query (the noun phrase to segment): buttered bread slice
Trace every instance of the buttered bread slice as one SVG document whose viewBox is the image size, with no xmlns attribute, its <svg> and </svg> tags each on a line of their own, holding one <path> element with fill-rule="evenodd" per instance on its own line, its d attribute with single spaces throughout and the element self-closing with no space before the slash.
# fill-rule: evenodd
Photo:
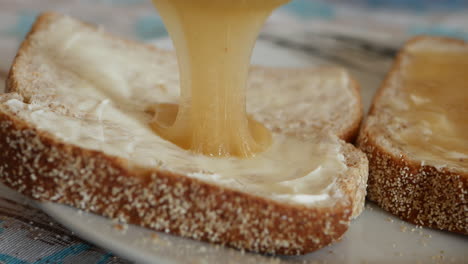
<svg viewBox="0 0 468 264">
<path fill-rule="evenodd" d="M 336 68 L 298 69 L 276 69 L 252 66 L 247 88 L 247 112 L 254 119 L 264 124 L 272 133 L 272 145 L 265 151 L 257 154 L 252 158 L 214 158 L 190 152 L 158 136 L 149 125 L 154 104 L 177 104 L 179 80 L 174 53 L 145 45 L 118 39 L 66 16 L 46 14 L 40 16 L 18 53 L 7 82 L 7 94 L 0 96 L 0 180 L 8 186 L 35 199 L 62 203 L 126 222 L 197 239 L 258 252 L 281 254 L 301 254 L 318 249 L 340 238 L 347 229 L 352 218 L 360 214 L 363 208 L 367 176 L 367 160 L 364 154 L 343 140 L 351 140 L 356 133 L 362 114 L 359 93 L 356 84 L 344 70 Z"/>
<path fill-rule="evenodd" d="M 370 166 L 368 197 L 387 210 L 403 219 L 419 225 L 468 234 L 467 192 L 468 172 L 468 43 L 459 40 L 430 37 L 418 37 L 408 42 L 401 51 L 390 73 L 375 97 L 372 108 L 359 137 L 359 145 L 368 155 Z"/>
</svg>

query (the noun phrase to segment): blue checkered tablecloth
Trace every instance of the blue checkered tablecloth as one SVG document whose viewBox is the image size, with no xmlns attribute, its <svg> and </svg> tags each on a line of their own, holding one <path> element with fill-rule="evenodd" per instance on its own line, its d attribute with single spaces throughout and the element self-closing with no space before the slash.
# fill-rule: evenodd
<svg viewBox="0 0 468 264">
<path fill-rule="evenodd" d="M 21 264 L 72 263 L 130 263 L 126 261 L 116 257 L 111 253 L 87 243 L 40 211 L 28 200 L 0 186 L 0 263 L 15 264 Z"/>
<path fill-rule="evenodd" d="M 417 34 L 428 34 L 449 36 L 468 39 L 468 0 L 447 0 L 443 1 L 415 0 L 408 1 L 398 0 L 387 1 L 383 0 L 316 1 L 308 0 L 293 0 L 290 4 L 275 13 L 269 21 L 261 37 L 273 41 L 283 38 L 288 38 L 290 32 L 304 32 L 302 39 L 296 41 L 292 48 L 300 48 L 309 45 L 320 48 L 330 42 L 322 43 L 312 36 L 320 36 L 353 48 L 352 52 L 333 53 L 333 58 L 339 58 L 340 63 L 356 60 L 350 56 L 359 52 L 373 52 L 372 59 L 377 54 L 383 58 L 391 58 L 394 54 L 396 47 L 411 36 Z M 93 23 L 101 24 L 107 30 L 126 37 L 146 41 L 167 35 L 164 26 L 148 0 L 0 0 L 0 93 L 10 64 L 22 39 L 29 29 L 38 13 L 49 10 L 65 13 Z M 0 263 L 16 264 L 43 263 L 129 263 L 106 250 L 95 246 L 81 239 L 36 208 L 30 201 L 0 186 Z M 374 75 L 375 61 L 361 61 L 360 67 Z M 328 49 L 318 55 L 326 57 Z M 370 50 L 369 45 L 375 49 Z"/>
</svg>

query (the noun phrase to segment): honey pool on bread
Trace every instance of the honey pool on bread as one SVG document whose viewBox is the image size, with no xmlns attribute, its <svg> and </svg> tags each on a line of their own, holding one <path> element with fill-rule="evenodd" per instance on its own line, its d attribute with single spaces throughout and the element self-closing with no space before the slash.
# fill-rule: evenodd
<svg viewBox="0 0 468 264">
<path fill-rule="evenodd" d="M 415 45 L 407 49 L 408 55 L 401 72 L 402 85 L 401 90 L 404 95 L 404 106 L 392 105 L 397 111 L 397 119 L 404 123 L 404 129 L 395 134 L 396 139 L 413 155 L 417 155 L 421 160 L 464 168 L 468 167 L 468 48 L 455 46 L 451 48 L 434 46 L 428 47 L 422 47 Z"/>
<path fill-rule="evenodd" d="M 126 165 L 168 171 L 257 195 L 288 202 L 314 206 L 335 204 L 343 195 L 335 182 L 348 170 L 342 149 L 344 145 L 332 128 L 322 132 L 313 125 L 331 126 L 322 120 L 334 120 L 333 113 L 348 113 L 359 102 L 351 87 L 352 80 L 344 70 L 336 68 L 325 68 L 317 70 L 294 70 L 254 67 L 250 70 L 247 83 L 247 113 L 271 131 L 272 143 L 267 149 L 247 159 L 238 157 L 215 158 L 188 151 L 159 136 L 149 125 L 154 116 L 146 111 L 152 105 L 177 104 L 179 99 L 179 78 L 175 53 L 151 48 L 144 45 L 129 46 L 127 42 L 111 38 L 68 17 L 63 17 L 52 25 L 34 34 L 27 64 L 18 66 L 18 73 L 33 79 L 35 89 L 40 89 L 40 93 L 34 94 L 26 102 L 19 97 L 12 97 L 3 103 L 2 107 L 38 129 L 50 133 L 65 143 L 102 152 L 128 161 Z M 318 109 L 314 107 L 322 101 L 335 102 L 323 105 Z M 33 76 L 29 69 L 36 69 Z"/>
</svg>

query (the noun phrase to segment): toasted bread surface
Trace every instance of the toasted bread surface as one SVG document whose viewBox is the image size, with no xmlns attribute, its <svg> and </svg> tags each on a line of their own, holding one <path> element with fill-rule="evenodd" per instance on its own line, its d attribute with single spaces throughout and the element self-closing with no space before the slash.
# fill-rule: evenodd
<svg viewBox="0 0 468 264">
<path fill-rule="evenodd" d="M 44 128 L 31 117 L 44 111 L 56 114 L 65 120 L 86 120 L 87 116 L 73 105 L 73 101 L 94 100 L 74 93 L 76 77 L 84 72 L 62 71 L 58 68 L 73 68 L 64 61 L 55 62 L 53 57 L 43 56 L 44 47 L 38 50 L 38 42 L 52 27 L 54 31 L 63 23 L 68 23 L 116 46 L 135 51 L 136 55 L 157 57 L 159 64 L 170 72 L 176 71 L 174 53 L 159 50 L 149 46 L 118 39 L 67 17 L 50 13 L 41 15 L 21 47 L 11 69 L 7 85 L 9 93 L 0 97 L 0 160 L 0 180 L 8 186 L 34 199 L 62 203 L 130 223 L 183 236 L 258 252 L 277 254 L 303 254 L 320 248 L 340 238 L 346 230 L 352 217 L 356 217 L 363 209 L 367 176 L 367 159 L 362 153 L 349 144 L 337 141 L 346 169 L 342 175 L 336 175 L 337 197 L 328 202 L 310 205 L 275 199 L 262 193 L 250 193 L 242 189 L 168 170 L 161 166 L 153 166 L 124 156 L 114 155 L 113 151 L 102 150 L 66 140 L 51 126 Z M 278 125 L 272 115 L 258 114 L 256 118 L 269 125 L 271 129 L 307 141 L 313 137 L 308 134 L 333 134 L 348 139 L 352 138 L 360 122 L 361 108 L 357 85 L 341 70 L 325 69 L 318 72 L 324 76 L 342 76 L 351 82 L 342 89 L 350 93 L 353 101 L 342 114 L 339 109 L 335 114 L 315 118 L 316 122 L 307 122 L 307 116 L 287 119 L 297 127 Z M 277 77 L 281 71 L 289 78 L 304 78 L 312 71 L 286 70 L 279 71 L 267 68 L 254 68 L 256 79 L 249 80 L 252 88 L 262 80 L 272 79 L 271 83 L 285 81 L 285 77 Z M 164 78 L 169 84 L 163 90 L 177 89 L 177 76 Z M 262 113 L 262 102 L 250 102 L 250 108 Z M 136 100 L 141 104 L 149 93 L 142 92 Z M 333 108 L 335 102 L 328 102 L 322 111 Z M 305 83 L 296 83 L 295 87 L 301 88 Z M 120 105 L 117 109 L 125 109 L 125 105 Z M 346 121 L 341 120 L 343 115 L 347 116 Z M 322 94 L 322 101 L 328 94 Z"/>
<path fill-rule="evenodd" d="M 467 209 L 468 204 L 466 196 L 468 179 L 468 161 L 460 160 L 457 165 L 443 160 L 426 160 L 426 155 L 422 155 L 409 151 L 407 145 L 395 140 L 395 135 L 407 129 L 409 125 L 397 122 L 395 118 L 396 114 L 388 104 L 404 104 L 401 78 L 407 62 L 411 60 L 408 50 L 423 47 L 435 47 L 449 51 L 455 49 L 464 49 L 468 51 L 468 44 L 460 40 L 445 38 L 420 36 L 410 40 L 399 53 L 393 66 L 375 97 L 368 116 L 365 121 L 358 138 L 358 145 L 368 156 L 369 164 L 368 198 L 376 203 L 386 210 L 409 222 L 422 226 L 468 234 Z"/>
</svg>

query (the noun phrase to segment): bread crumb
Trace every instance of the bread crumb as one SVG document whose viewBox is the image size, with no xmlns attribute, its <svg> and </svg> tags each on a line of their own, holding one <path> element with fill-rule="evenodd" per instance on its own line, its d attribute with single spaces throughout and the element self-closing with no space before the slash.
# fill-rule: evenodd
<svg viewBox="0 0 468 264">
<path fill-rule="evenodd" d="M 400 227 L 400 231 L 402 232 L 406 232 L 407 228 L 406 226 L 402 225 Z"/>
<path fill-rule="evenodd" d="M 116 223 L 113 227 L 117 230 L 122 231 L 126 231 L 128 229 L 128 225 L 124 224 Z"/>
</svg>

